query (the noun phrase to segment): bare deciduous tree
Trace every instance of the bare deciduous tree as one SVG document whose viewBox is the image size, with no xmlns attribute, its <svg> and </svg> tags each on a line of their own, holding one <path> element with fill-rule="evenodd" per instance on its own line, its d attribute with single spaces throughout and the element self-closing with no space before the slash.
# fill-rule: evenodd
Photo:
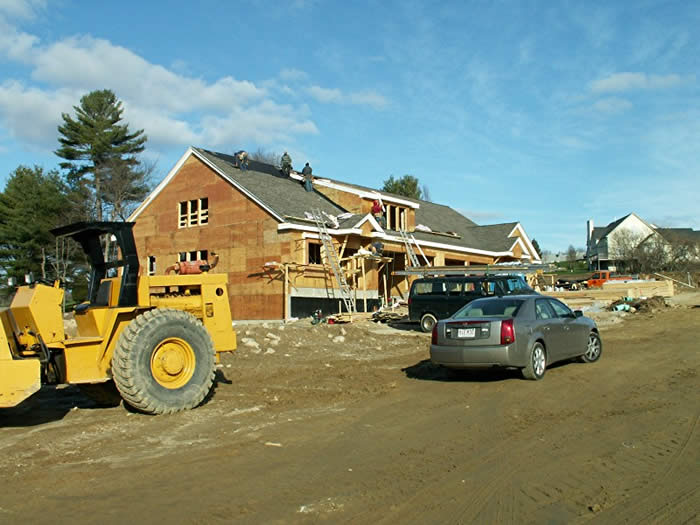
<svg viewBox="0 0 700 525">
<path fill-rule="evenodd" d="M 622 270 L 633 273 L 652 273 L 662 271 L 688 271 L 700 262 L 700 244 L 691 240 L 679 238 L 666 239 L 656 231 L 647 237 L 628 230 L 624 230 L 616 233 L 609 249 L 609 258 L 616 261 Z"/>
<path fill-rule="evenodd" d="M 276 166 L 280 165 L 281 154 L 271 151 L 266 150 L 259 148 L 253 152 L 249 152 L 249 158 L 252 160 Z"/>
<path fill-rule="evenodd" d="M 135 165 L 126 163 L 118 159 L 113 159 L 105 165 L 104 171 L 110 175 L 104 178 L 102 185 L 103 201 L 106 205 L 105 210 L 108 220 L 119 221 L 124 221 L 146 196 L 150 190 L 152 176 L 156 167 L 156 162 L 140 162 Z"/>
</svg>

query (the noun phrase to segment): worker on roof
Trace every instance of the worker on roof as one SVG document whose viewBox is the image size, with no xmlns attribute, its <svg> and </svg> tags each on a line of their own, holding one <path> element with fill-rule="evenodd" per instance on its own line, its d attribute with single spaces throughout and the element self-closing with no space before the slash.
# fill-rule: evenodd
<svg viewBox="0 0 700 525">
<path fill-rule="evenodd" d="M 303 178 L 303 182 L 305 190 L 309 192 L 313 191 L 313 186 L 312 184 L 314 179 L 312 173 L 312 169 L 307 161 L 302 171 Z"/>
<path fill-rule="evenodd" d="M 292 160 L 289 154 L 285 151 L 281 158 L 281 169 L 283 174 L 288 177 L 292 170 Z"/>
<path fill-rule="evenodd" d="M 383 203 L 378 199 L 374 199 L 371 210 L 372 215 L 373 215 L 382 228 L 386 228 L 386 218 L 384 217 L 384 213 L 385 209 Z"/>
<path fill-rule="evenodd" d="M 244 171 L 248 169 L 248 153 L 244 150 L 240 150 L 234 154 L 235 161 L 234 165 Z"/>
</svg>

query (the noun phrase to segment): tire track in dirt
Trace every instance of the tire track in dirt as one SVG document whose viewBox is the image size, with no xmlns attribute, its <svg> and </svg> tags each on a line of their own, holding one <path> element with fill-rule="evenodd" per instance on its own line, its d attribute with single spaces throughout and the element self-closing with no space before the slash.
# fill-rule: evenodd
<svg viewBox="0 0 700 525">
<path fill-rule="evenodd" d="M 414 493 L 412 497 L 402 503 L 396 512 L 376 523 L 409 522 L 430 522 L 434 518 L 436 510 L 448 523 L 497 522 L 500 516 L 508 521 L 510 516 L 514 516 L 512 522 L 516 522 L 517 508 L 513 479 L 515 474 L 531 466 L 542 444 L 537 438 L 550 416 L 544 415 L 541 419 L 527 428 L 517 430 L 505 438 L 496 440 L 496 444 L 480 455 L 470 467 L 469 473 L 457 469 L 431 481 L 428 485 Z M 373 509 L 368 509 L 367 512 L 357 515 L 353 521 L 359 523 L 376 516 Z M 545 504 L 549 502 L 545 494 L 531 495 L 537 504 Z M 445 502 L 449 502 L 450 511 L 445 513 Z"/>
<path fill-rule="evenodd" d="M 671 439 L 666 443 L 656 447 L 657 452 L 646 457 L 650 464 L 666 456 L 672 446 L 675 447 L 671 460 L 659 476 L 654 475 L 659 469 L 650 469 L 651 478 L 638 489 L 633 492 L 625 499 L 606 508 L 596 515 L 596 520 L 614 523 L 688 523 L 698 519 L 700 508 L 700 488 L 691 476 L 697 473 L 697 467 L 700 462 L 700 432 L 698 432 L 700 414 L 696 414 L 684 436 L 679 439 Z"/>
</svg>

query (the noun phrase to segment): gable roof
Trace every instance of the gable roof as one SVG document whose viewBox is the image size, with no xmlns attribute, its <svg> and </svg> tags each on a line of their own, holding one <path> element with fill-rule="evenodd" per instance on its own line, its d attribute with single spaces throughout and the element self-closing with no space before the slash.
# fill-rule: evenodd
<svg viewBox="0 0 700 525">
<path fill-rule="evenodd" d="M 657 228 L 656 231 L 666 240 L 673 243 L 700 243 L 700 231 L 697 231 L 690 228 Z"/>
<path fill-rule="evenodd" d="M 247 171 L 234 166 L 234 156 L 191 146 L 164 179 L 132 214 L 128 220 L 135 220 L 172 178 L 191 155 L 195 156 L 271 214 L 280 222 L 280 229 L 302 229 L 316 232 L 316 226 L 307 214 L 316 209 L 334 217 L 344 214 L 345 210 L 318 191 L 307 192 L 297 178 L 283 175 L 277 167 L 265 163 L 249 160 Z M 446 249 L 454 249 L 498 256 L 509 255 L 516 244 L 520 243 L 524 252 L 533 254 L 533 259 L 538 260 L 537 254 L 521 226 L 517 222 L 480 226 L 448 206 L 405 197 L 374 189 L 316 176 L 315 185 L 331 187 L 357 194 L 361 198 L 375 198 L 379 196 L 384 200 L 414 208 L 416 215 L 416 224 L 427 226 L 433 232 L 417 230 L 411 234 L 423 245 Z M 338 224 L 331 232 L 356 232 L 368 216 L 354 214 L 338 220 Z M 382 229 L 372 217 L 371 221 L 376 237 L 402 242 L 397 232 Z M 524 240 L 517 239 L 512 236 L 518 228 Z"/>
<path fill-rule="evenodd" d="M 621 218 L 614 221 L 603 227 L 594 227 L 592 233 L 591 240 L 594 244 L 598 242 L 604 238 L 609 234 L 626 219 L 633 213 L 630 213 Z"/>
</svg>

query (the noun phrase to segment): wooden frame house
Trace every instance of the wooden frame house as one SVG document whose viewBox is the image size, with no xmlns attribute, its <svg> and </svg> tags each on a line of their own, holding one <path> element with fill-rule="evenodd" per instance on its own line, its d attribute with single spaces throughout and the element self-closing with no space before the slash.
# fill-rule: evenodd
<svg viewBox="0 0 700 525">
<path fill-rule="evenodd" d="M 234 319 L 283 319 L 306 316 L 318 308 L 327 313 L 338 312 L 340 307 L 339 283 L 331 270 L 314 212 L 322 218 L 358 311 L 368 311 L 392 297 L 407 298 L 411 277 L 393 275 L 409 266 L 405 241 L 400 230 L 404 231 L 421 263 L 437 266 L 465 266 L 510 261 L 541 262 L 523 227 L 518 222 L 480 226 L 448 207 L 316 176 L 311 193 L 305 190 L 299 175 L 293 172 L 289 178 L 272 165 L 250 161 L 247 171 L 236 167 L 233 156 L 191 146 L 169 173 L 128 219 L 136 222 L 134 233 L 143 270 L 151 274 L 163 273 L 167 267 L 178 261 L 207 260 L 215 252 L 220 260 L 213 272 L 228 274 L 231 309 Z M 370 213 L 372 201 L 380 198 L 386 208 L 386 225 L 380 224 Z M 370 255 L 367 250 L 375 242 L 383 243 L 382 257 Z"/>
</svg>

